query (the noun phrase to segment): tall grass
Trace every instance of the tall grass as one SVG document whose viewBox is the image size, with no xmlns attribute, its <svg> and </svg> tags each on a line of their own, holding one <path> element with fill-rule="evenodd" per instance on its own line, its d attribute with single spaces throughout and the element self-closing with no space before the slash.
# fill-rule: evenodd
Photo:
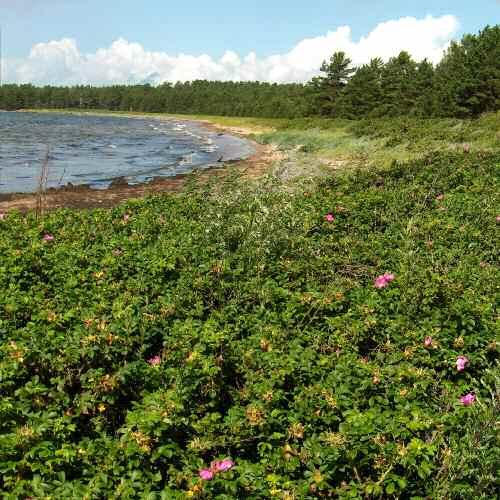
<svg viewBox="0 0 500 500">
<path fill-rule="evenodd" d="M 49 146 L 47 146 L 44 158 L 41 164 L 38 178 L 36 195 L 35 212 L 36 218 L 39 219 L 43 217 L 45 210 L 45 199 L 48 179 L 49 173 L 49 168 L 50 150 Z"/>
</svg>

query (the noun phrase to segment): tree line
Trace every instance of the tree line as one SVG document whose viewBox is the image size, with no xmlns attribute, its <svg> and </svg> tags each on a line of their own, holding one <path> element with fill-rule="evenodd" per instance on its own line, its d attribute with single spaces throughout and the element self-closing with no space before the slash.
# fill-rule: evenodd
<svg viewBox="0 0 500 500">
<path fill-rule="evenodd" d="M 224 82 L 200 80 L 175 84 L 165 83 L 158 86 L 145 85 L 117 85 L 104 87 L 84 86 L 60 87 L 55 86 L 7 85 L 0 86 L 0 108 L 5 110 L 44 108 L 58 109 L 67 108 L 87 110 L 96 109 L 123 111 L 290 118 L 320 115 L 345 118 L 409 115 L 428 117 L 438 116 L 469 117 L 500 109 L 500 25 L 486 27 L 476 35 L 468 34 L 459 41 L 451 44 L 440 63 L 434 65 L 426 59 L 418 63 L 405 51 L 385 62 L 380 58 L 374 58 L 367 64 L 355 68 L 345 52 L 337 52 L 321 66 L 321 75 L 304 84 L 283 84 L 255 82 Z"/>
<path fill-rule="evenodd" d="M 93 109 L 102 109 L 115 111 L 158 112 L 186 114 L 197 114 L 243 116 L 295 118 L 309 115 L 312 108 L 310 97 L 305 86 L 300 84 L 274 84 L 255 82 L 225 82 L 198 80 L 197 81 L 173 84 L 165 83 L 158 86 L 146 85 L 117 85 L 106 87 L 78 86 L 70 87 L 56 87 L 52 86 L 36 87 L 32 85 L 5 85 L 0 91 L 0 108 L 6 109 L 37 108 L 74 108 L 86 110 Z"/>
</svg>

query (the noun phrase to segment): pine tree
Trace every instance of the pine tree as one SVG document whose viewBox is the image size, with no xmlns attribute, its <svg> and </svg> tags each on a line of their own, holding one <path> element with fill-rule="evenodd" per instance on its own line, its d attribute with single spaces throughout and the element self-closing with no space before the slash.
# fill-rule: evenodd
<svg viewBox="0 0 500 500">
<path fill-rule="evenodd" d="M 337 110 L 337 102 L 350 77 L 355 70 L 351 67 L 352 61 L 348 58 L 344 52 L 336 52 L 331 57 L 329 61 L 324 61 L 320 69 L 326 75 L 313 78 L 310 84 L 313 93 L 319 109 L 320 114 L 327 115 L 335 115 Z"/>
<path fill-rule="evenodd" d="M 379 114 L 393 116 L 401 115 L 410 113 L 415 107 L 415 102 L 418 95 L 416 83 L 417 67 L 415 62 L 407 52 L 403 51 L 397 56 L 390 59 L 383 69 L 382 74 L 382 101 Z"/>
<path fill-rule="evenodd" d="M 435 83 L 434 85 L 435 73 L 434 66 L 426 58 L 417 65 L 416 76 L 416 90 L 417 96 L 414 107 L 413 113 L 419 116 L 426 117 L 432 116 L 435 112 L 436 103 L 435 100 Z"/>
<path fill-rule="evenodd" d="M 487 27 L 477 35 L 465 35 L 460 43 L 452 43 L 445 56 L 436 69 L 436 78 L 437 96 L 439 103 L 439 114 L 454 116 L 475 116 L 483 112 L 497 110 L 500 106 L 500 24 L 493 27 Z"/>
<path fill-rule="evenodd" d="M 349 118 L 354 118 L 372 115 L 380 104 L 381 94 L 381 78 L 384 65 L 382 59 L 376 57 L 368 64 L 358 68 L 345 87 L 341 95 L 339 105 L 339 114 L 344 117 Z"/>
</svg>

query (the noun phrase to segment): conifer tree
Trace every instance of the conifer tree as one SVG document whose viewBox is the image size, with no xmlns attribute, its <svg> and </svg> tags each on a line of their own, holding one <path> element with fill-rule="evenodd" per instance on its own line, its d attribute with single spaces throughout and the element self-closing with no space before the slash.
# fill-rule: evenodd
<svg viewBox="0 0 500 500">
<path fill-rule="evenodd" d="M 380 114 L 390 116 L 395 116 L 409 113 L 415 106 L 415 102 L 418 94 L 416 84 L 417 66 L 415 62 L 407 52 L 403 51 L 398 56 L 390 59 L 383 69 L 382 74 L 382 96 L 381 101 Z"/>
<path fill-rule="evenodd" d="M 453 42 L 436 70 L 436 91 L 437 99 L 440 104 L 438 114 L 463 117 L 468 116 L 475 116 L 483 112 L 497 110 L 500 106 L 500 24 L 493 27 L 487 27 L 477 35 L 466 35 L 460 43 Z"/>
<path fill-rule="evenodd" d="M 417 116 L 426 117 L 432 116 L 435 112 L 435 88 L 434 83 L 435 73 L 434 66 L 426 59 L 417 64 L 415 80 L 416 78 L 416 93 L 417 95 L 413 111 Z"/>
<path fill-rule="evenodd" d="M 339 107 L 339 114 L 344 117 L 351 118 L 373 115 L 375 111 L 380 104 L 381 94 L 381 78 L 384 65 L 382 59 L 376 57 L 368 64 L 358 68 L 345 87 L 340 98 Z"/>
<path fill-rule="evenodd" d="M 325 75 L 313 78 L 311 85 L 318 107 L 319 113 L 325 115 L 334 115 L 338 109 L 337 102 L 350 77 L 355 70 L 351 66 L 352 62 L 343 51 L 333 53 L 329 61 L 324 61 L 320 69 Z"/>
</svg>

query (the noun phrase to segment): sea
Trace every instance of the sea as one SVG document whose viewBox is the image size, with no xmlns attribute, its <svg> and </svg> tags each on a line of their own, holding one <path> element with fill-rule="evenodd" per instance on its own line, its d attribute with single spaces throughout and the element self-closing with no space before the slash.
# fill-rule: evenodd
<svg viewBox="0 0 500 500">
<path fill-rule="evenodd" d="M 106 189 L 117 179 L 132 184 L 145 183 L 157 178 L 170 177 L 247 158 L 255 152 L 252 143 L 246 139 L 215 131 L 197 122 L 183 120 L 101 115 L 52 113 L 0 112 L 0 193 L 28 193 L 37 191 L 43 170 L 47 171 L 45 188 L 57 188 L 69 185 L 86 185 L 95 189 Z"/>
</svg>

